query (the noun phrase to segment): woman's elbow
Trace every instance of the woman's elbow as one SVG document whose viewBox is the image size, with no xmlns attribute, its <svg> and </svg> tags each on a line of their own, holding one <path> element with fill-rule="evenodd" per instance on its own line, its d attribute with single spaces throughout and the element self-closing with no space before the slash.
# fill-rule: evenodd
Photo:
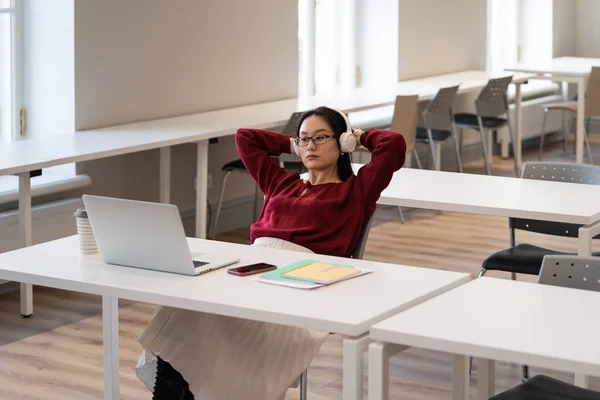
<svg viewBox="0 0 600 400">
<path fill-rule="evenodd" d="M 404 154 L 406 151 L 407 146 L 406 141 L 403 135 L 399 133 L 395 132 L 392 133 L 394 133 L 391 137 L 391 141 L 390 146 L 396 153 L 400 153 Z"/>
</svg>

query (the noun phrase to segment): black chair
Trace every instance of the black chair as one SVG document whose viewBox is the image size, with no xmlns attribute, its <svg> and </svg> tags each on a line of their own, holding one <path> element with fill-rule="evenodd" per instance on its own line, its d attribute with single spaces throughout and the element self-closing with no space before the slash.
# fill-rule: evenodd
<svg viewBox="0 0 600 400">
<path fill-rule="evenodd" d="M 593 257 L 566 256 L 548 256 L 544 258 L 538 281 L 539 284 L 558 286 L 585 290 L 600 291 L 600 258 Z M 491 400 L 600 400 L 600 392 L 593 391 L 575 386 L 544 375 L 537 375 L 515 387 L 492 397 Z"/>
<path fill-rule="evenodd" d="M 520 230 L 557 236 L 577 238 L 580 225 L 575 224 L 541 221 L 518 218 L 509 218 L 510 238 L 510 248 L 494 253 L 483 262 L 480 278 L 489 270 L 510 272 L 515 280 L 517 273 L 532 275 L 539 275 L 540 270 L 544 256 L 549 255 L 569 254 L 525 243 L 515 245 L 515 230 Z M 548 180 L 584 184 L 600 185 L 600 166 L 585 165 L 568 163 L 530 162 L 524 164 L 521 179 L 527 179 Z"/>
<path fill-rule="evenodd" d="M 453 119 L 452 106 L 459 86 L 452 86 L 454 87 L 441 88 L 434 98 L 423 112 L 423 127 L 417 127 L 416 138 L 416 142 L 429 144 L 434 167 L 437 171 L 441 169 L 441 162 L 438 158 L 435 144 L 439 145 L 443 142 L 452 137 L 454 141 L 456 153 L 456 157 L 459 171 L 463 173 L 463 168 L 457 136 Z"/>
<path fill-rule="evenodd" d="M 454 117 L 456 127 L 460 129 L 466 128 L 476 130 L 480 132 L 483 153 L 487 174 L 491 176 L 491 169 L 490 158 L 492 149 L 487 149 L 485 133 L 489 130 L 495 132 L 502 127 L 507 126 L 509 130 L 510 138 L 514 154 L 514 137 L 509 116 L 509 106 L 506 93 L 508 86 L 512 80 L 512 76 L 490 79 L 475 101 L 475 114 L 471 113 L 457 113 Z M 519 175 L 516 158 L 514 158 L 515 174 Z M 505 114 L 506 118 L 500 117 Z"/>
<path fill-rule="evenodd" d="M 600 392 L 593 391 L 575 386 L 544 375 L 537 375 L 515 387 L 492 397 L 488 400 L 600 400 Z"/>
<path fill-rule="evenodd" d="M 496 271 L 510 272 L 512 280 L 516 279 L 516 274 L 539 275 L 543 260 L 546 255 L 562 255 L 571 254 L 525 243 L 515 245 L 515 230 L 520 230 L 556 236 L 577 238 L 580 225 L 518 218 L 509 218 L 510 238 L 510 248 L 494 253 L 484 261 L 478 277 L 484 276 L 486 272 L 491 270 Z M 521 179 L 528 179 L 547 180 L 585 184 L 600 185 L 600 167 L 596 166 L 567 163 L 529 162 L 524 165 Z M 523 369 L 523 378 L 528 379 L 528 369 L 525 365 Z M 596 256 L 600 256 L 600 253 L 592 253 Z"/>
</svg>

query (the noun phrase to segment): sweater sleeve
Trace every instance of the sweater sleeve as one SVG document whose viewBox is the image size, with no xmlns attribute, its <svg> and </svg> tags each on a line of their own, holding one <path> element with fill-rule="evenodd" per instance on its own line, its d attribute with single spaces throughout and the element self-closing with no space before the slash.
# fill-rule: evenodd
<svg viewBox="0 0 600 400">
<path fill-rule="evenodd" d="M 406 143 L 404 138 L 401 134 L 387 130 L 370 129 L 364 132 L 361 138 L 361 142 L 371 153 L 371 161 L 360 169 L 357 175 L 355 183 L 355 192 L 358 198 L 368 203 L 375 203 L 379 198 L 381 193 L 389 184 L 393 176 L 394 172 L 399 170 L 403 166 L 406 155 Z"/>
<path fill-rule="evenodd" d="M 275 132 L 256 129 L 239 129 L 236 133 L 236 146 L 239 154 L 246 168 L 264 194 L 268 196 L 284 176 L 288 174 L 286 170 L 280 166 L 273 157 L 277 157 L 284 153 L 290 153 L 290 136 Z"/>
</svg>

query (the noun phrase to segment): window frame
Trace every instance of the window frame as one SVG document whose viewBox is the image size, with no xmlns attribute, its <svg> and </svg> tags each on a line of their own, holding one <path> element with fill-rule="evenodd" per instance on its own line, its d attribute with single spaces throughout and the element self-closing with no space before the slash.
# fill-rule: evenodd
<svg viewBox="0 0 600 400">
<path fill-rule="evenodd" d="M 10 130 L 9 134 L 5 137 L 0 138 L 2 142 L 6 141 L 11 142 L 25 138 L 25 135 L 21 136 L 21 111 L 24 106 L 24 34 L 23 20 L 24 21 L 23 0 L 11 0 L 8 8 L 0 8 L 0 14 L 8 14 L 10 17 L 10 78 L 10 93 L 11 111 Z"/>
<path fill-rule="evenodd" d="M 302 96 L 311 96 L 330 93 L 339 90 L 355 88 L 359 85 L 355 78 L 357 73 L 357 48 L 358 44 L 357 37 L 356 9 L 359 0 L 298 0 L 298 20 L 299 40 L 302 44 L 302 48 L 299 48 L 299 66 L 298 93 Z M 334 40 L 337 45 L 332 58 L 334 66 L 335 83 L 332 87 L 320 88 L 317 85 L 318 68 L 317 63 L 317 8 L 326 2 L 333 2 L 336 10 L 343 10 L 335 13 L 336 20 L 331 22 L 334 26 Z M 301 31 L 306 35 L 301 38 Z"/>
</svg>

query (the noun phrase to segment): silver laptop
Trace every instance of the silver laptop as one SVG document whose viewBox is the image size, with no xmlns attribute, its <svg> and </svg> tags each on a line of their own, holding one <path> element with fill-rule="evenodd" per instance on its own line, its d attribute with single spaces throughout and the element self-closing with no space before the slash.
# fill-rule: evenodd
<svg viewBox="0 0 600 400">
<path fill-rule="evenodd" d="M 110 264 L 189 275 L 198 275 L 239 262 L 239 260 L 227 255 L 212 253 L 192 254 L 188 245 L 178 209 L 175 205 L 130 200 L 88 195 L 83 195 L 82 199 L 103 261 Z"/>
</svg>

